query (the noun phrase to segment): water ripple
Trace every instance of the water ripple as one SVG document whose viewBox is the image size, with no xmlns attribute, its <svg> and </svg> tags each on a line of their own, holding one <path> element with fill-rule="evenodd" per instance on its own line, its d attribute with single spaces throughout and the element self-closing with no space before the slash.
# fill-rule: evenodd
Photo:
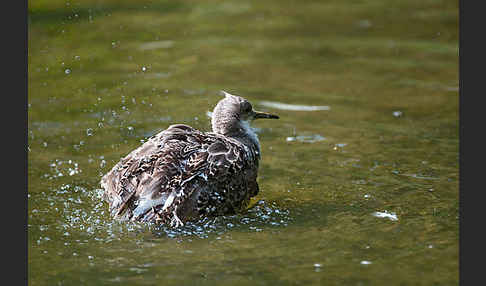
<svg viewBox="0 0 486 286">
<path fill-rule="evenodd" d="M 316 106 L 304 105 L 288 104 L 279 102 L 267 101 L 260 101 L 259 103 L 264 106 L 272 108 L 280 109 L 280 110 L 301 111 L 315 111 L 326 110 L 330 110 L 330 106 Z"/>
</svg>

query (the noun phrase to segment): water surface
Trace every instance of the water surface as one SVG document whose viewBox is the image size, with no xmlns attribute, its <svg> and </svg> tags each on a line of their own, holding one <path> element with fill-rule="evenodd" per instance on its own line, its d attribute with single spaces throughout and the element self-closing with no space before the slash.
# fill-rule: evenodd
<svg viewBox="0 0 486 286">
<path fill-rule="evenodd" d="M 28 284 L 33 285 L 458 285 L 458 178 L 458 2 L 442 0 L 381 1 L 80 1 L 29 1 L 28 77 Z M 219 99 L 219 89 L 247 97 L 257 109 L 279 114 L 280 120 L 255 122 L 263 150 L 259 176 L 260 192 L 246 213 L 191 223 L 178 230 L 152 225 L 111 221 L 106 204 L 101 200 L 100 177 L 125 155 L 151 135 L 175 123 L 185 123 L 207 132 L 210 128 L 209 114 Z"/>
</svg>

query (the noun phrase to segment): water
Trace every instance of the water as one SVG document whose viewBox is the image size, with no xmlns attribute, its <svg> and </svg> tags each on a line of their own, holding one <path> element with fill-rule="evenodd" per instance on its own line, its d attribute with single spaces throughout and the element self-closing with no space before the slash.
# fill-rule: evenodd
<svg viewBox="0 0 486 286">
<path fill-rule="evenodd" d="M 90 1 L 29 1 L 28 93 L 28 277 L 30 285 L 338 285 L 458 285 L 458 215 L 459 170 L 458 157 L 458 2 L 437 0 L 405 1 L 222 1 Z M 278 114 L 281 119 L 254 123 L 262 145 L 262 160 L 259 173 L 260 192 L 244 214 L 202 220 L 174 230 L 161 226 L 111 221 L 99 184 L 100 178 L 122 157 L 152 135 L 175 123 L 185 123 L 202 130 L 210 130 L 210 113 L 220 97 L 220 89 L 247 97 L 257 109 Z"/>
</svg>

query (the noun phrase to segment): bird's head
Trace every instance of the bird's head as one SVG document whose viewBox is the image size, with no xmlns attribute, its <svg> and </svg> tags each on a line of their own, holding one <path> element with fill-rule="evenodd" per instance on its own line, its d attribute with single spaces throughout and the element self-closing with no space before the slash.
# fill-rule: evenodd
<svg viewBox="0 0 486 286">
<path fill-rule="evenodd" d="M 225 97 L 219 101 L 213 111 L 211 120 L 213 132 L 220 134 L 229 136 L 240 132 L 252 121 L 256 119 L 278 119 L 279 117 L 273 114 L 257 111 L 255 111 L 249 101 L 242 97 L 230 94 L 222 90 L 221 93 Z"/>
</svg>

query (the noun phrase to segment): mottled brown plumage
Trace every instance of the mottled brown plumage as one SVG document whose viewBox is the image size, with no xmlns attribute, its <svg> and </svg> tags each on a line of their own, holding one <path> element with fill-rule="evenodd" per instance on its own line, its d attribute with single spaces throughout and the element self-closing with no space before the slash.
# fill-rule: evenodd
<svg viewBox="0 0 486 286">
<path fill-rule="evenodd" d="M 120 219 L 166 223 L 176 227 L 187 221 L 202 217 L 236 213 L 246 208 L 250 198 L 258 194 L 257 174 L 260 156 L 260 148 L 257 136 L 249 127 L 248 122 L 257 118 L 279 118 L 275 115 L 254 111 L 246 99 L 223 92 L 225 96 L 216 106 L 212 115 L 212 132 L 204 133 L 186 125 L 180 124 L 172 125 L 167 129 L 149 138 L 146 142 L 123 158 L 102 178 L 101 185 L 104 189 L 104 198 L 108 203 L 112 215 Z"/>
</svg>

